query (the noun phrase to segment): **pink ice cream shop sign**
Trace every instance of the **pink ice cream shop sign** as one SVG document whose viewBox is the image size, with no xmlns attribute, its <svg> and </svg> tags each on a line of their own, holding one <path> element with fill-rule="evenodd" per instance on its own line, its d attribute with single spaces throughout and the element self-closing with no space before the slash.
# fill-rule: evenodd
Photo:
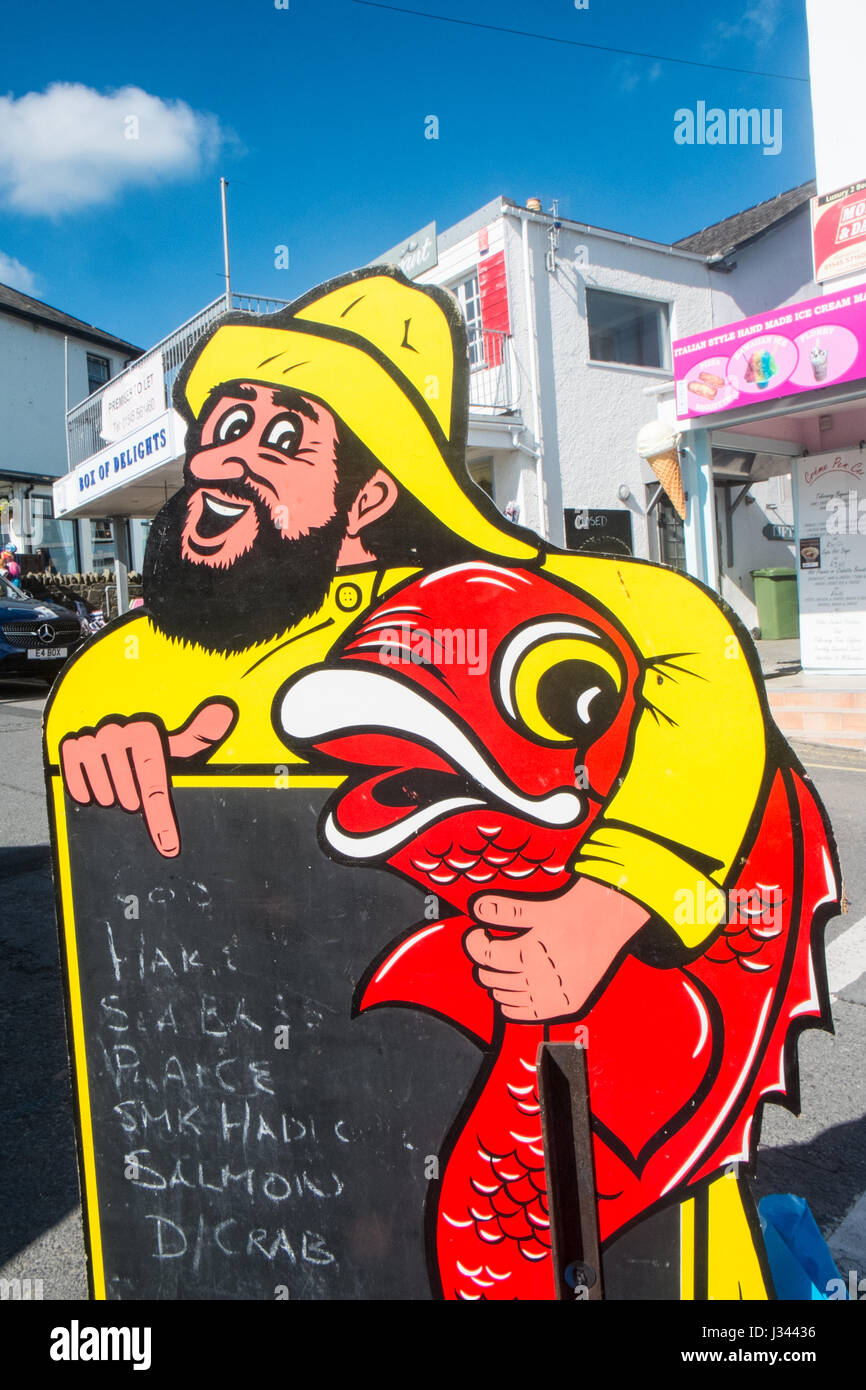
<svg viewBox="0 0 866 1390">
<path fill-rule="evenodd" d="M 673 356 L 678 418 L 698 417 L 866 377 L 866 284 L 840 293 L 789 305 L 706 333 L 673 341 Z"/>
</svg>

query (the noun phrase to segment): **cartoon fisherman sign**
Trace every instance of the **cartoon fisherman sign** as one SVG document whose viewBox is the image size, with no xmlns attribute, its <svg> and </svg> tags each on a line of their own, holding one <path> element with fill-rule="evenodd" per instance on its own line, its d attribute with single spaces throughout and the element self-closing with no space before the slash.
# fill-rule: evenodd
<svg viewBox="0 0 866 1390">
<path fill-rule="evenodd" d="M 427 1199 L 431 1288 L 448 1299 L 556 1297 L 536 1067 L 540 1042 L 581 1038 L 586 1048 L 599 1233 L 610 1269 L 631 1238 L 648 1240 L 670 1272 L 650 1296 L 684 1298 L 773 1296 L 745 1174 L 754 1161 L 761 1104 L 771 1098 L 797 1104 L 795 1040 L 802 1027 L 828 1023 L 820 931 L 838 909 L 839 873 L 831 833 L 813 788 L 771 721 L 750 639 L 711 593 L 681 574 L 642 562 L 562 553 L 504 520 L 465 474 L 468 365 L 464 324 L 452 297 L 378 268 L 333 281 L 271 318 L 229 314 L 191 354 L 174 391 L 189 426 L 184 486 L 154 521 L 145 562 L 145 609 L 113 624 L 69 666 L 46 715 L 46 741 L 92 1251 L 106 1221 L 99 1185 L 104 1149 L 89 1112 L 90 1096 L 113 1082 L 135 1159 L 131 1182 L 177 1198 L 167 1166 L 153 1163 L 154 1113 L 120 1094 L 146 1072 L 145 1048 L 116 989 L 103 996 L 127 1053 L 87 1048 L 88 985 L 76 970 L 90 907 L 75 844 L 93 815 L 114 826 L 122 809 L 141 856 L 207 881 L 207 846 L 245 787 L 295 788 L 294 816 L 320 838 L 297 872 L 323 875 L 324 897 L 306 904 L 306 931 L 320 931 L 322 959 L 341 959 L 327 884 L 385 885 L 428 910 L 377 922 L 378 946 L 341 994 L 347 1016 L 355 989 L 356 1028 L 388 1005 L 429 1012 L 459 1029 L 484 1053 L 475 1084 L 453 1083 L 450 1130 Z M 150 1214 L 167 1264 L 193 1250 L 188 1223 L 166 1207 Z M 265 920 L 240 921 L 226 957 L 269 929 Z M 215 1246 L 239 1252 L 240 1218 L 232 1206 Z M 202 829 L 188 790 L 219 787 Z M 157 956 L 138 970 L 141 998 L 162 979 Z M 252 1245 L 277 1257 L 298 1243 L 259 1235 Z M 175 1188 L 193 1184 L 178 1142 Z M 274 955 L 274 975 L 290 980 L 297 962 Z M 121 923 L 105 922 L 119 962 Z M 286 797 L 267 812 L 276 836 Z"/>
</svg>

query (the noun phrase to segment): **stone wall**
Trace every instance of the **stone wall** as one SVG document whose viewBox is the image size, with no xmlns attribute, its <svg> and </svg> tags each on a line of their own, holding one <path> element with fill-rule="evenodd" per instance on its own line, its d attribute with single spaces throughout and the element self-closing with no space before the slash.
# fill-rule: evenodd
<svg viewBox="0 0 866 1390">
<path fill-rule="evenodd" d="M 45 572 L 36 573 L 29 571 L 22 575 L 22 589 L 33 592 L 35 597 L 51 600 L 56 594 L 56 601 L 67 604 L 71 596 L 79 597 L 92 608 L 100 608 L 108 616 L 114 616 L 117 612 L 114 572 L 106 570 L 101 572 L 92 572 L 62 575 Z M 141 575 L 132 571 L 129 575 L 129 601 L 142 596 Z M 108 593 L 106 608 L 106 589 Z"/>
</svg>

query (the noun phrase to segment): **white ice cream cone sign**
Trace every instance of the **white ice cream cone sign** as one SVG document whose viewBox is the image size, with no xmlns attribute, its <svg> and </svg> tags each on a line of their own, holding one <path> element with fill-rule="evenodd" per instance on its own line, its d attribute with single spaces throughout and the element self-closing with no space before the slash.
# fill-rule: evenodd
<svg viewBox="0 0 866 1390">
<path fill-rule="evenodd" d="M 649 464 L 681 519 L 685 519 L 686 502 L 678 447 L 681 435 L 667 423 L 657 420 L 649 423 L 640 430 L 637 441 L 638 453 Z"/>
</svg>

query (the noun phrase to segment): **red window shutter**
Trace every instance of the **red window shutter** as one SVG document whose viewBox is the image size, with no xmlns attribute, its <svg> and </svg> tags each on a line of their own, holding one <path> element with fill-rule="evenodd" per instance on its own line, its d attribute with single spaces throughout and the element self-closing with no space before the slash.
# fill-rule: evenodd
<svg viewBox="0 0 866 1390">
<path fill-rule="evenodd" d="M 478 272 L 482 325 L 484 333 L 485 361 L 489 367 L 501 365 L 503 345 L 499 334 L 510 334 L 510 323 L 504 251 L 489 257 L 479 265 Z"/>
</svg>

